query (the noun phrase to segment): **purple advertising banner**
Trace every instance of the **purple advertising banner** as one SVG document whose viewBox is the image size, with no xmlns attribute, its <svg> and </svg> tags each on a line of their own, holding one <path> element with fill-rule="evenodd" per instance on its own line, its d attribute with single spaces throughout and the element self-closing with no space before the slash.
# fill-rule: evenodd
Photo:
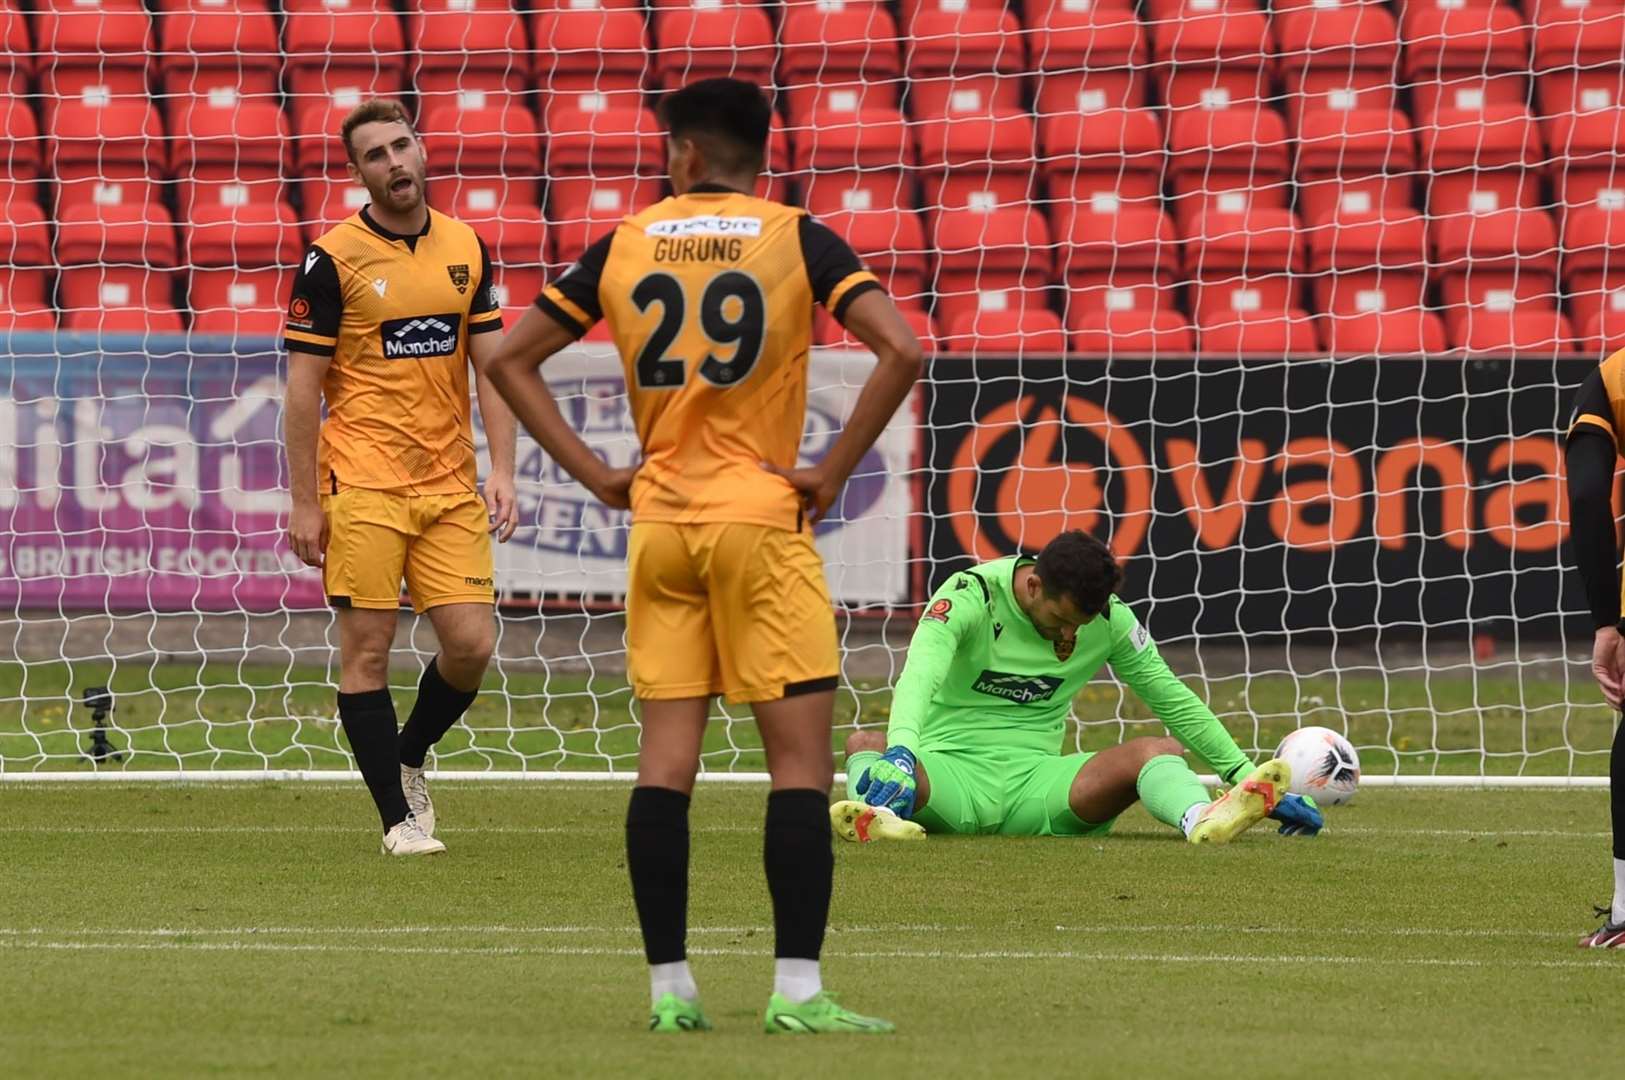
<svg viewBox="0 0 1625 1080">
<path fill-rule="evenodd" d="M 319 573 L 300 564 L 282 541 L 286 494 L 279 427 L 280 357 L 275 353 L 212 352 L 196 339 L 14 334 L 0 358 L 6 369 L 0 377 L 0 602 L 12 608 L 96 610 L 265 610 L 322 607 Z"/>
</svg>

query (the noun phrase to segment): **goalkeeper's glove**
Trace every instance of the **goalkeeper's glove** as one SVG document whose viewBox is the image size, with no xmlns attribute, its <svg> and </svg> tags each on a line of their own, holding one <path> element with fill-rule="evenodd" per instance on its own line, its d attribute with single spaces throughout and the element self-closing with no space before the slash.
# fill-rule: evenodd
<svg viewBox="0 0 1625 1080">
<path fill-rule="evenodd" d="M 887 749 L 879 760 L 869 767 L 858 779 L 856 790 L 868 805 L 887 808 L 905 820 L 912 816 L 917 792 L 916 778 L 917 766 L 915 756 L 906 746 L 896 745 Z"/>
<path fill-rule="evenodd" d="M 1324 824 L 1323 814 L 1311 797 L 1287 794 L 1279 801 L 1269 817 L 1282 823 L 1278 833 L 1285 836 L 1300 835 L 1312 836 L 1318 834 Z"/>
</svg>

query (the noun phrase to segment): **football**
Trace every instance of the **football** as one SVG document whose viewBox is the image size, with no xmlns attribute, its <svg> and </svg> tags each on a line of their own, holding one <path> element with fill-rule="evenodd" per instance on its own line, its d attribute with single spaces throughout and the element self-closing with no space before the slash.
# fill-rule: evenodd
<svg viewBox="0 0 1625 1080">
<path fill-rule="evenodd" d="M 1290 733 L 1276 750 L 1275 757 L 1285 760 L 1291 768 L 1292 778 L 1290 789 L 1292 793 L 1311 797 L 1321 806 L 1333 806 L 1347 803 L 1356 793 L 1360 777 L 1359 759 L 1354 747 L 1342 734 L 1324 727 L 1305 727 Z"/>
</svg>

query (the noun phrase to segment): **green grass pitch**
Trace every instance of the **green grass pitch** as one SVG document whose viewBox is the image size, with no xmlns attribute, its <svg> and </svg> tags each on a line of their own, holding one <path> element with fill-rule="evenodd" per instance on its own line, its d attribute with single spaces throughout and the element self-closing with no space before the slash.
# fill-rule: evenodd
<svg viewBox="0 0 1625 1080">
<path fill-rule="evenodd" d="M 1625 1048 L 1619 1017 L 1625 955 L 1575 949 L 1608 885 L 1607 796 L 1595 790 L 1443 791 L 1368 789 L 1315 840 L 1286 840 L 1259 829 L 1227 848 L 1195 850 L 1135 808 L 1104 841 L 933 838 L 920 845 L 840 847 L 825 981 L 853 1005 L 897 1020 L 894 1037 L 787 1039 L 759 1032 L 772 969 L 770 918 L 760 859 L 763 789 L 755 785 L 703 784 L 695 797 L 690 946 L 715 1033 L 666 1039 L 646 1035 L 647 986 L 621 852 L 625 783 L 519 785 L 478 782 L 437 787 L 447 857 L 401 862 L 379 856 L 371 807 L 359 784 L 0 784 L 0 1073 L 9 1078 L 82 1076 L 971 1077 L 1598 1077 L 1618 1075 Z"/>
</svg>

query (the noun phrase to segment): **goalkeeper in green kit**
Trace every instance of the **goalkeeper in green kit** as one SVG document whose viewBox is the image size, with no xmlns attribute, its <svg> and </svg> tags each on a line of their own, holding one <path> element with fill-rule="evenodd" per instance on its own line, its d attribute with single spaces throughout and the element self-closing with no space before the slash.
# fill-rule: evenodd
<svg viewBox="0 0 1625 1080">
<path fill-rule="evenodd" d="M 1192 843 L 1227 843 L 1266 816 L 1280 821 L 1282 834 L 1317 834 L 1324 821 L 1313 801 L 1287 793 L 1291 770 L 1279 759 L 1255 767 L 1200 698 L 1174 676 L 1132 611 L 1113 595 L 1122 576 L 1107 545 L 1085 532 L 1058 535 L 1037 556 L 1004 558 L 952 575 L 932 597 L 911 642 L 906 664 L 897 682 L 887 732 L 858 731 L 846 740 L 848 797 L 830 808 L 836 832 L 851 842 L 918 838 L 930 833 L 1099 836 L 1137 800 L 1160 822 L 1181 830 Z M 1099 753 L 1060 753 L 1072 699 L 1107 662 L 1175 737 L 1138 737 Z M 1195 752 L 1231 789 L 1215 800 L 1181 756 L 1183 748 Z"/>
</svg>

